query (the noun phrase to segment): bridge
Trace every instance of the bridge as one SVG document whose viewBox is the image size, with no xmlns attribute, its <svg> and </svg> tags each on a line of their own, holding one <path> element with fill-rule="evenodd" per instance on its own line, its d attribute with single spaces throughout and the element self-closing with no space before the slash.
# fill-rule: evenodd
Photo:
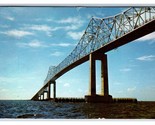
<svg viewBox="0 0 155 125">
<path fill-rule="evenodd" d="M 33 96 L 31 100 L 43 100 L 44 98 L 44 93 L 47 93 L 47 100 L 50 100 L 51 98 L 50 92 L 51 88 L 51 84 L 53 84 L 53 97 L 55 100 L 56 96 L 56 79 L 57 79 L 68 71 L 85 62 L 88 61 L 90 62 L 90 74 L 89 93 L 85 97 L 86 102 L 110 102 L 112 101 L 112 97 L 109 93 L 108 82 L 108 78 L 107 57 L 106 52 L 110 51 L 121 46 L 133 41 L 154 31 L 155 31 L 155 7 L 132 7 L 119 14 L 109 17 L 104 18 L 100 18 L 92 17 L 84 33 L 79 41 L 77 45 L 74 49 L 61 63 L 56 66 L 50 66 L 49 69 L 47 76 L 45 80 L 42 88 Z M 101 94 L 99 95 L 96 94 L 96 60 L 100 60 L 101 64 Z"/>
</svg>

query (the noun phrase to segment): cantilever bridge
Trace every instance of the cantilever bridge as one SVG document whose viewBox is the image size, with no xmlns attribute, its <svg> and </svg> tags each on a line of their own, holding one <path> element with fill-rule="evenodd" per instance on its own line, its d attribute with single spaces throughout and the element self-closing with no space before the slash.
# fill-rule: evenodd
<svg viewBox="0 0 155 125">
<path fill-rule="evenodd" d="M 89 23 L 85 31 L 74 50 L 59 64 L 57 66 L 53 66 L 49 67 L 49 70 L 43 86 L 32 98 L 31 100 L 39 100 L 44 99 L 44 93 L 47 92 L 47 99 L 50 99 L 50 92 L 51 86 L 49 85 L 53 84 L 53 98 L 56 98 L 56 79 L 57 79 L 65 73 L 77 66 L 89 60 L 90 62 L 90 76 L 89 93 L 85 98 L 87 102 L 109 102 L 113 99 L 111 95 L 109 95 L 108 86 L 108 77 L 107 60 L 107 56 L 105 53 L 111 50 L 116 48 L 133 41 L 134 40 L 146 35 L 154 31 L 155 31 L 155 7 L 132 7 L 117 15 L 111 16 L 112 17 L 100 18 L 92 18 Z M 101 95 L 97 95 L 96 92 L 96 78 L 95 74 L 96 70 L 95 61 L 100 59 L 101 63 Z"/>
</svg>

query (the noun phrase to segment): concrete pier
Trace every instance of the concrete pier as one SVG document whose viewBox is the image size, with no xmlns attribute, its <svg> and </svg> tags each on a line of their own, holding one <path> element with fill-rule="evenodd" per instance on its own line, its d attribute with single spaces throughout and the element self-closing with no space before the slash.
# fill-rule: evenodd
<svg viewBox="0 0 155 125">
<path fill-rule="evenodd" d="M 108 68 L 107 59 L 107 55 L 104 54 L 102 59 L 101 60 L 101 95 L 106 96 L 110 95 L 109 94 L 108 81 Z"/>
<path fill-rule="evenodd" d="M 41 93 L 41 100 L 43 100 L 43 95 Z"/>
<path fill-rule="evenodd" d="M 112 102 L 113 100 L 112 101 L 112 97 L 110 94 L 109 96 L 108 80 L 108 72 L 107 55 L 105 54 L 100 53 L 94 54 L 91 53 L 89 57 L 90 65 L 90 78 L 89 91 L 89 95 L 86 95 L 85 97 L 85 101 L 88 102 Z M 95 62 L 96 60 L 100 60 L 101 62 L 101 94 L 99 95 L 96 94 L 96 66 Z"/>
<path fill-rule="evenodd" d="M 54 80 L 53 85 L 53 98 L 56 98 L 56 82 Z"/>
<path fill-rule="evenodd" d="M 52 97 L 50 97 L 51 89 L 51 85 L 52 84 L 48 83 L 48 89 L 47 98 L 48 100 Z"/>
<path fill-rule="evenodd" d="M 90 95 L 95 96 L 96 94 L 96 65 L 95 58 L 93 54 L 90 54 L 89 59 L 90 57 L 90 79 L 89 92 Z"/>
</svg>

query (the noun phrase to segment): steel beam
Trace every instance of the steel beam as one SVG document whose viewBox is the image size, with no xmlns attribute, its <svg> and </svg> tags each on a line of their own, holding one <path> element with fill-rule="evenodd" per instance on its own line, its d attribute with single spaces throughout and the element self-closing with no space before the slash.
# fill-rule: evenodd
<svg viewBox="0 0 155 125">
<path fill-rule="evenodd" d="M 32 97 L 32 100 L 35 100 L 36 95 L 41 92 L 44 88 L 48 86 L 49 83 L 54 81 L 65 73 L 77 66 L 89 60 L 91 57 L 90 53 L 92 54 L 105 53 L 109 51 L 133 41 L 134 40 L 146 35 L 154 31 L 155 31 L 155 8 L 153 7 L 132 7 L 121 13 L 117 15 L 105 18 L 92 18 L 89 23 L 85 31 L 74 50 L 72 51 L 70 55 L 65 58 L 58 66 L 51 68 L 53 69 L 50 68 L 44 84 L 42 88 Z M 95 83 L 95 77 L 93 78 L 93 74 L 95 76 L 94 69 L 95 69 L 95 61 L 92 59 L 90 63 L 93 69 L 92 70 L 90 75 L 92 76 L 90 79 Z M 96 92 L 96 86 L 92 83 L 90 83 L 92 87 L 90 91 L 90 94 L 95 94 Z M 108 94 L 108 90 L 107 93 L 102 86 L 102 94 Z M 102 80 L 106 81 L 105 77 L 106 78 L 104 71 L 102 74 L 105 78 L 101 78 Z M 53 92 L 53 96 L 56 97 L 56 85 L 54 85 L 55 91 L 55 95 Z M 102 60 L 102 69 L 106 68 Z M 104 88 L 108 88 L 108 85 L 107 87 Z M 106 84 L 105 82 L 103 83 Z"/>
</svg>

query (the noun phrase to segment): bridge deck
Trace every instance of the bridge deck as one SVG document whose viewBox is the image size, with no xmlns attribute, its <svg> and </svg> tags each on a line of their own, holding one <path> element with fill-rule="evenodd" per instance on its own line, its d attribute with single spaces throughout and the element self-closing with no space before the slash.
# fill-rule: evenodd
<svg viewBox="0 0 155 125">
<path fill-rule="evenodd" d="M 124 35 L 120 34 L 122 35 L 116 39 L 113 40 L 105 44 L 103 44 L 97 49 L 92 52 L 88 53 L 84 56 L 79 59 L 77 59 L 74 63 L 74 61 L 68 65 L 67 65 L 59 71 L 54 74 L 44 85 L 34 96 L 32 99 L 34 99 L 37 95 L 40 92 L 45 88 L 47 87 L 49 83 L 51 83 L 57 79 L 65 73 L 79 65 L 89 60 L 89 54 L 92 53 L 96 54 L 99 53 L 105 53 L 119 47 L 135 40 L 139 38 L 155 31 L 155 19 L 154 15 L 148 20 L 144 19 L 146 18 L 145 16 L 143 20 L 144 23 L 138 26 L 137 27 L 137 22 L 141 22 L 142 19 L 140 19 L 144 17 L 141 16 L 142 17 L 138 16 L 140 15 L 143 9 L 144 12 L 142 14 L 146 15 L 145 12 L 150 12 L 151 8 L 147 7 L 148 8 L 139 9 L 140 12 L 135 11 L 133 16 L 129 16 L 125 19 L 126 18 L 123 18 L 120 20 L 124 19 L 126 22 L 132 18 L 133 18 L 133 23 L 136 23 L 132 25 L 133 29 L 127 33 L 124 32 Z M 118 24 L 116 25 L 117 20 L 118 20 L 119 15 L 118 15 L 114 17 L 115 21 L 112 22 L 115 22 L 112 27 L 117 26 Z M 112 18 L 108 18 L 104 19 L 110 21 L 108 20 L 114 19 Z M 98 34 L 96 33 L 92 33 L 91 36 L 92 39 L 93 35 L 94 34 Z M 101 19 L 99 23 L 103 22 L 104 18 L 102 21 Z M 95 27 L 94 28 L 98 27 L 99 24 Z M 87 29 L 88 31 L 89 29 L 89 25 Z M 99 31 L 95 29 L 97 33 Z M 128 23 L 129 26 L 130 22 L 131 23 L 130 21 Z M 106 31 L 109 32 L 110 29 Z M 118 31 L 116 32 L 119 32 L 119 29 L 117 29 Z M 151 13 L 155 13 L 154 11 Z M 124 16 L 122 15 L 121 15 L 122 17 Z M 136 21 L 134 19 L 135 17 Z M 116 34 L 115 38 L 117 36 Z M 88 39 L 90 37 L 89 35 Z M 78 43 L 77 47 L 79 45 Z M 111 26 L 110 23 L 109 25 Z M 126 24 L 121 24 L 124 25 Z M 121 27 L 120 25 L 119 28 Z M 134 7 L 133 9 L 135 9 Z M 130 11 L 129 9 L 128 11 Z M 111 32 L 112 34 L 112 31 Z"/>
</svg>

